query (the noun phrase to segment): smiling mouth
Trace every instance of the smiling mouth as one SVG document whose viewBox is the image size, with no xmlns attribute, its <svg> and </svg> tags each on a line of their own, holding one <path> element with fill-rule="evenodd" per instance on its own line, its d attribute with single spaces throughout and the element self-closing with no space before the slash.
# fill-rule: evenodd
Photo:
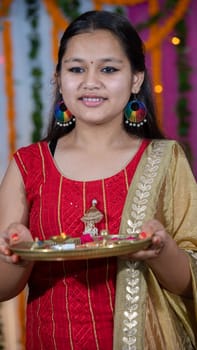
<svg viewBox="0 0 197 350">
<path fill-rule="evenodd" d="M 100 97 L 92 97 L 88 96 L 90 97 L 82 97 L 79 99 L 84 101 L 91 102 L 99 102 L 105 100 L 106 100 L 106 98 Z"/>
<path fill-rule="evenodd" d="M 92 96 L 93 97 L 87 96 L 88 97 L 84 96 L 78 99 L 83 102 L 86 106 L 96 106 L 100 105 L 103 101 L 107 100 L 107 98 Z"/>
</svg>

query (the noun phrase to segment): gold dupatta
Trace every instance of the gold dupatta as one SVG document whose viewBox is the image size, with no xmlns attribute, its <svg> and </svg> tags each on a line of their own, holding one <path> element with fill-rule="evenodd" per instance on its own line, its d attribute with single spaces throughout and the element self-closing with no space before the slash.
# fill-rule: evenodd
<svg viewBox="0 0 197 350">
<path fill-rule="evenodd" d="M 149 219 L 156 218 L 161 221 L 166 228 L 167 232 L 173 236 L 179 246 L 187 251 L 190 256 L 193 281 L 194 296 L 191 300 L 177 296 L 161 288 L 152 272 L 143 262 L 129 261 L 118 259 L 114 329 L 114 350 L 188 350 L 197 348 L 197 338 L 196 334 L 197 328 L 197 268 L 197 227 L 197 187 L 185 156 L 179 145 L 175 141 L 153 140 L 145 151 L 139 164 L 129 190 L 124 209 L 119 233 L 122 234 L 135 232 L 139 233 L 144 222 Z M 181 197 L 180 189 L 184 192 Z"/>
</svg>

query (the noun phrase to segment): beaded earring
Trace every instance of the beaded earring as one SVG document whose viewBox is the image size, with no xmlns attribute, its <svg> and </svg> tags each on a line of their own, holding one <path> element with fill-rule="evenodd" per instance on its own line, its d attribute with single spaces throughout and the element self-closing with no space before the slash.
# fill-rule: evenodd
<svg viewBox="0 0 197 350">
<path fill-rule="evenodd" d="M 57 124 L 58 125 L 62 127 L 66 127 L 74 123 L 75 122 L 75 118 L 73 117 L 71 113 L 66 107 L 63 100 L 62 99 L 56 104 L 54 114 Z"/>
<path fill-rule="evenodd" d="M 124 112 L 125 112 L 125 116 L 126 118 L 125 123 L 129 125 L 129 126 L 138 127 L 142 126 L 145 122 L 147 122 L 146 116 L 147 114 L 147 110 L 145 104 L 141 101 L 136 98 L 134 98 L 134 100 L 129 101 L 126 106 Z"/>
</svg>

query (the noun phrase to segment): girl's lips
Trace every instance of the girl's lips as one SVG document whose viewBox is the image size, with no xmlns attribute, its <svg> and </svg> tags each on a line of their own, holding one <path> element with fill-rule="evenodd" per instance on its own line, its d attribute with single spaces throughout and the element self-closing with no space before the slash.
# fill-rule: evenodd
<svg viewBox="0 0 197 350">
<path fill-rule="evenodd" d="M 79 99 L 79 100 L 83 102 L 83 104 L 89 107 L 94 107 L 99 105 L 103 103 L 104 100 L 105 102 L 106 98 L 95 96 L 84 96 Z"/>
</svg>

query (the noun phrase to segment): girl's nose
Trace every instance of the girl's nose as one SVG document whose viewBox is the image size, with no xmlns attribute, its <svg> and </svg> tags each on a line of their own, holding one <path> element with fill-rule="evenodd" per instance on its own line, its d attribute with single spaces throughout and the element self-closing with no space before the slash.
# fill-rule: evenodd
<svg viewBox="0 0 197 350">
<path fill-rule="evenodd" d="M 83 83 L 83 88 L 89 89 L 93 90 L 91 89 L 98 89 L 101 85 L 101 83 L 98 76 L 98 72 L 97 72 L 94 70 L 89 70 L 89 72 L 88 70 L 84 76 Z"/>
</svg>

